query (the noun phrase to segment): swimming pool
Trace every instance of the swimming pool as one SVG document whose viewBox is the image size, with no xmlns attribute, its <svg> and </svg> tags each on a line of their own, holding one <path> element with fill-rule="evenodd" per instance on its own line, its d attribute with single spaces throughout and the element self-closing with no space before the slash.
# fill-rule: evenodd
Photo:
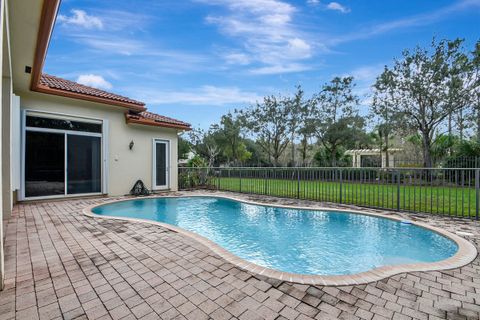
<svg viewBox="0 0 480 320">
<path fill-rule="evenodd" d="M 284 272 L 306 275 L 351 275 L 386 266 L 436 262 L 453 257 L 459 248 L 456 242 L 434 231 L 412 224 L 404 224 L 399 221 L 375 216 L 344 212 L 300 209 L 268 206 L 246 203 L 230 199 L 215 197 L 161 197 L 139 199 L 110 203 L 92 208 L 92 212 L 97 215 L 151 220 L 179 227 L 207 238 L 242 259 L 259 266 Z"/>
</svg>

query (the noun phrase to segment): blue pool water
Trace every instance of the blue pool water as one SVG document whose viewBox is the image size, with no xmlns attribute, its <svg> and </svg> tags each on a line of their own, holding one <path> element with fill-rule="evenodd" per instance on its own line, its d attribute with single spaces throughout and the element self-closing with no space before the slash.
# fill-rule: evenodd
<svg viewBox="0 0 480 320">
<path fill-rule="evenodd" d="M 328 211 L 289 209 L 247 204 L 229 199 L 210 197 L 183 197 L 173 198 L 139 199 L 103 205 L 93 209 L 94 214 L 147 219 L 167 223 L 199 234 L 213 241 L 239 257 L 262 266 L 282 271 L 303 274 L 331 275 L 350 274 L 366 271 L 379 266 L 421 262 L 431 262 L 443 260 L 454 255 L 458 248 L 455 242 L 432 231 L 414 225 L 404 224 L 393 220 L 351 213 Z"/>
</svg>

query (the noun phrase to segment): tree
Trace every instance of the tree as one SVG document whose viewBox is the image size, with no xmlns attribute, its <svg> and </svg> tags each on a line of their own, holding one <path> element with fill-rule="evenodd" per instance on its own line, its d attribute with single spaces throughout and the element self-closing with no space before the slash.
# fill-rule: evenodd
<svg viewBox="0 0 480 320">
<path fill-rule="evenodd" d="M 436 165 L 446 158 L 451 153 L 450 151 L 460 142 L 457 136 L 446 134 L 438 134 L 432 142 L 431 151 L 432 161 L 432 165 Z"/>
<path fill-rule="evenodd" d="M 470 103 L 472 110 L 468 117 L 472 125 L 475 129 L 476 141 L 480 144 L 480 40 L 476 42 L 475 47 L 471 55 L 470 63 L 471 73 L 471 86 L 470 95 L 471 99 Z"/>
<path fill-rule="evenodd" d="M 449 156 L 449 151 L 456 147 L 459 142 L 459 139 L 453 135 L 447 134 L 439 134 L 434 137 L 431 142 L 430 150 L 432 165 L 431 163 L 431 167 L 435 167 L 442 161 Z M 414 145 L 423 147 L 423 140 L 422 135 L 417 133 L 412 135 L 407 138 L 408 141 Z"/>
<path fill-rule="evenodd" d="M 287 147 L 290 141 L 289 136 L 291 127 L 289 123 L 290 115 L 290 105 L 287 98 L 272 96 L 267 96 L 262 103 L 258 103 L 254 106 L 246 110 L 239 111 L 243 124 L 255 135 L 257 143 L 268 156 L 268 159 L 273 161 L 274 166 L 278 166 L 280 157 Z"/>
<path fill-rule="evenodd" d="M 213 167 L 220 153 L 220 148 L 218 142 L 218 133 L 214 124 L 207 132 L 201 129 L 194 129 L 189 132 L 190 140 L 196 152 L 196 156 L 206 159 L 208 167 Z"/>
<path fill-rule="evenodd" d="M 179 136 L 178 141 L 178 158 L 181 159 L 187 159 L 188 155 L 192 148 L 192 146 L 190 142 L 181 136 Z"/>
<path fill-rule="evenodd" d="M 296 91 L 293 97 L 289 98 L 285 98 L 285 102 L 288 104 L 289 112 L 289 129 L 291 136 L 290 141 L 292 148 L 291 157 L 292 155 L 291 164 L 292 166 L 296 166 L 295 153 L 295 142 L 297 133 L 301 130 L 303 124 L 301 117 L 302 112 L 305 111 L 304 106 L 304 92 L 301 86 L 297 86 Z"/>
<path fill-rule="evenodd" d="M 221 117 L 220 126 L 215 126 L 218 138 L 218 143 L 222 150 L 223 155 L 227 158 L 228 163 L 235 165 L 239 165 L 252 157 L 252 153 L 248 151 L 244 142 L 244 138 L 241 136 L 242 126 L 242 121 L 230 113 Z"/>
<path fill-rule="evenodd" d="M 259 166 L 261 167 L 271 165 L 269 159 L 266 159 L 263 150 L 254 140 L 250 139 L 245 139 L 244 142 L 245 145 L 247 150 L 251 153 L 251 157 L 247 160 L 245 161 L 245 165 L 248 166 L 252 166 L 256 167 Z"/>
<path fill-rule="evenodd" d="M 432 167 L 432 141 L 438 128 L 447 117 L 465 106 L 468 96 L 469 90 L 465 85 L 465 75 L 468 70 L 468 58 L 462 51 L 462 40 L 457 39 L 453 41 L 443 40 L 439 42 L 432 41 L 431 50 L 424 49 L 417 47 L 413 51 L 405 50 L 401 60 L 395 60 L 392 72 L 392 83 L 398 114 L 402 116 L 401 123 L 403 127 L 419 132 L 421 136 L 424 162 L 424 166 Z"/>
<path fill-rule="evenodd" d="M 193 158 L 188 161 L 187 166 L 190 167 L 199 167 L 201 168 L 206 167 L 208 166 L 204 159 L 204 158 L 201 157 L 197 155 L 196 154 Z"/>
<path fill-rule="evenodd" d="M 370 133 L 370 137 L 374 145 L 379 148 L 381 152 L 385 153 L 385 164 L 387 168 L 389 165 L 389 153 L 390 141 L 393 137 L 391 134 L 392 131 L 390 125 L 383 123 L 376 126 L 372 132 Z"/>
<path fill-rule="evenodd" d="M 460 140 L 464 140 L 465 138 L 466 132 L 469 128 L 469 124 L 468 120 L 465 115 L 473 111 L 472 109 L 467 106 L 464 107 L 459 109 L 454 116 L 455 123 L 458 130 L 458 135 Z M 453 135 L 452 132 L 450 135 L 454 136 Z"/>
<path fill-rule="evenodd" d="M 301 125 L 298 130 L 298 134 L 299 134 L 301 138 L 300 143 L 300 151 L 302 162 L 302 166 L 306 166 L 307 162 L 307 153 L 309 149 L 310 145 L 310 141 L 315 134 L 316 130 L 317 119 L 315 117 L 315 103 L 314 99 L 308 99 L 302 106 L 299 113 L 299 117 Z"/>
<path fill-rule="evenodd" d="M 363 119 L 358 116 L 357 106 L 359 102 L 358 98 L 353 92 L 354 85 L 353 81 L 353 77 L 335 77 L 328 83 L 324 84 L 320 93 L 314 97 L 317 108 L 315 108 L 317 121 L 316 126 L 316 133 L 320 142 L 330 154 L 331 165 L 336 167 L 337 153 L 339 147 L 355 139 L 355 135 L 361 131 L 364 125 Z"/>
<path fill-rule="evenodd" d="M 479 143 L 475 141 L 460 141 L 456 146 L 455 155 L 458 157 L 480 157 L 480 143 Z"/>
<path fill-rule="evenodd" d="M 220 153 L 220 149 L 218 145 L 219 144 L 216 144 L 212 135 L 207 135 L 206 138 L 205 143 L 205 147 L 207 151 L 208 159 L 208 167 L 210 168 L 214 166 L 215 161 Z"/>
<path fill-rule="evenodd" d="M 371 109 L 372 117 L 379 121 L 375 131 L 377 143 L 380 147 L 380 151 L 385 153 L 386 166 L 388 167 L 389 163 L 389 156 L 390 138 L 394 129 L 396 126 L 398 118 L 398 113 L 395 109 L 398 102 L 395 94 L 394 77 L 394 73 L 386 67 L 385 68 L 381 75 L 378 76 L 373 87 L 373 99 Z"/>
<path fill-rule="evenodd" d="M 328 127 L 323 134 L 322 139 L 322 144 L 326 151 L 330 156 L 331 166 L 333 167 L 337 166 L 337 160 L 339 156 L 338 151 L 342 147 L 354 146 L 363 140 L 366 135 L 364 129 L 365 121 L 362 117 L 355 115 L 356 116 L 342 117 Z"/>
</svg>

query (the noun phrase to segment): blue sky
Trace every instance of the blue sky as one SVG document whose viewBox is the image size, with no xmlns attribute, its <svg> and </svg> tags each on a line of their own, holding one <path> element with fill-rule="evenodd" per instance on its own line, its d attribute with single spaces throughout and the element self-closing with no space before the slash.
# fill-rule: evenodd
<svg viewBox="0 0 480 320">
<path fill-rule="evenodd" d="M 296 85 L 302 85 L 308 95 L 317 91 L 323 83 L 338 75 L 353 75 L 357 80 L 357 93 L 364 98 L 377 74 L 406 48 L 429 45 L 433 37 L 454 39 L 458 37 L 466 39 L 466 47 L 470 49 L 480 37 L 480 0 L 429 0 L 419 1 L 389 0 L 349 1 L 299 0 L 295 1 L 277 0 L 63 0 L 46 61 L 45 72 L 134 98 L 145 102 L 151 111 L 183 120 L 204 128 L 217 121 L 221 115 L 235 108 L 243 108 L 269 94 L 290 94 Z"/>
</svg>

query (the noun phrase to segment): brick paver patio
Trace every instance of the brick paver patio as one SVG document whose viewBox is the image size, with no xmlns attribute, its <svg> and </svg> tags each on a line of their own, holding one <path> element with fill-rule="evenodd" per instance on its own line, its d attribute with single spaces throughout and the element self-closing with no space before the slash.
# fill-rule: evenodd
<svg viewBox="0 0 480 320">
<path fill-rule="evenodd" d="M 440 272 L 417 272 L 397 275 L 371 284 L 343 287 L 316 287 L 272 280 L 240 270 L 214 254 L 207 248 L 186 237 L 158 226 L 138 223 L 89 218 L 81 213 L 83 208 L 94 203 L 101 203 L 107 199 L 84 199 L 33 203 L 16 206 L 12 217 L 6 223 L 5 256 L 6 288 L 0 295 L 0 319 L 227 319 L 236 318 L 248 320 L 263 319 L 480 319 L 480 258 L 462 268 Z M 480 243 L 480 222 L 417 215 L 412 217 L 453 232 L 459 231 L 474 234 L 468 238 L 479 248 Z M 250 196 L 257 201 L 282 201 L 290 204 L 296 201 Z M 302 205 L 320 205 L 301 200 Z"/>
</svg>

